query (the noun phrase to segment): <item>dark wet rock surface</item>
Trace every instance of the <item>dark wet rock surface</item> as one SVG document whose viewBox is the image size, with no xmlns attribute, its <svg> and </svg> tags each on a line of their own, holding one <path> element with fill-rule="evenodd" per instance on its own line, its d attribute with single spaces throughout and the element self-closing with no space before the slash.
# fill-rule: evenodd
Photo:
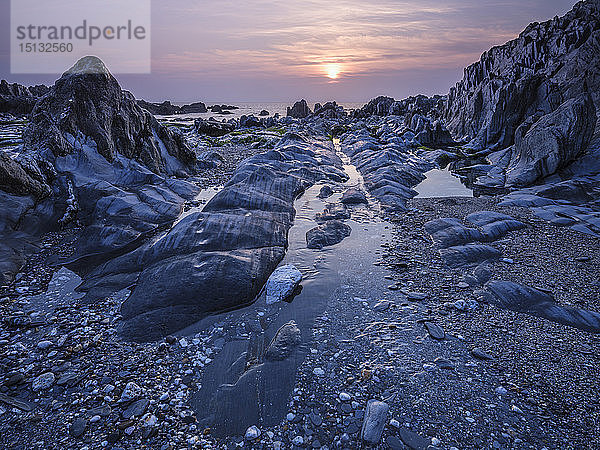
<svg viewBox="0 0 600 450">
<path fill-rule="evenodd" d="M 328 220 L 323 224 L 308 231 L 306 237 L 307 247 L 310 249 L 319 249 L 337 244 L 350 235 L 352 230 L 351 227 L 338 220 Z"/>
</svg>

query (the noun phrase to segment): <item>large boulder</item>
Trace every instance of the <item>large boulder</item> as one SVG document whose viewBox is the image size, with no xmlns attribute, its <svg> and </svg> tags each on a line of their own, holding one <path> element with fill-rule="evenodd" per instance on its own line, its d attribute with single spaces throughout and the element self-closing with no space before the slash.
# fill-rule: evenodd
<svg viewBox="0 0 600 450">
<path fill-rule="evenodd" d="M 555 111 L 542 117 L 533 124 L 526 122 L 517 130 L 510 165 L 507 171 L 506 184 L 510 186 L 527 186 L 539 179 L 555 173 L 581 155 L 587 147 L 594 133 L 597 118 L 593 101 L 590 95 L 584 95 L 577 98 L 568 100 Z"/>
</svg>

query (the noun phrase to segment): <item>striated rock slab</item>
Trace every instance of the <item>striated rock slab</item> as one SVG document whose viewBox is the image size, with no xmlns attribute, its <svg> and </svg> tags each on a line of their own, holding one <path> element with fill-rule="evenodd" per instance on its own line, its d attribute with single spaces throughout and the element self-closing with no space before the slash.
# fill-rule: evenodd
<svg viewBox="0 0 600 450">
<path fill-rule="evenodd" d="M 440 253 L 445 263 L 450 267 L 454 268 L 476 266 L 484 262 L 498 260 L 501 256 L 501 252 L 497 249 L 491 246 L 483 244 L 474 244 L 469 244 L 441 249 Z"/>
<path fill-rule="evenodd" d="M 600 333 L 600 313 L 580 309 L 572 307 L 565 307 L 558 304 L 551 295 L 530 287 L 507 281 L 492 281 L 488 285 L 486 290 L 480 293 L 482 297 L 490 303 L 499 307 L 544 318 L 551 321 L 593 333 Z"/>
<path fill-rule="evenodd" d="M 242 306 L 253 301 L 284 256 L 287 245 L 287 235 L 295 216 L 294 201 L 306 188 L 319 181 L 345 181 L 347 177 L 330 143 L 309 142 L 301 136 L 291 134 L 284 137 L 275 149 L 253 157 L 243 162 L 225 187 L 200 211 L 187 215 L 161 237 L 102 265 L 85 277 L 81 289 L 90 299 L 133 285 L 131 294 L 121 307 L 124 320 L 120 330 L 125 337 L 137 340 L 152 340 L 176 331 L 192 324 L 208 314 Z"/>
</svg>

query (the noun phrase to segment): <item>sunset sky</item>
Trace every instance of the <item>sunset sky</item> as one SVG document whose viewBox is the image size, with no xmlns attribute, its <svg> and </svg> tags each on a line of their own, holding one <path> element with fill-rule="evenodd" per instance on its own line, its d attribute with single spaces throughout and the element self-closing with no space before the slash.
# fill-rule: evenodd
<svg viewBox="0 0 600 450">
<path fill-rule="evenodd" d="M 227 0 L 157 0 L 152 2 L 152 75 L 118 75 L 119 82 L 138 97 L 150 100 L 243 102 L 290 101 L 301 98 L 311 101 L 335 100 L 364 102 L 380 94 L 401 98 L 415 94 L 445 94 L 461 76 L 463 67 L 478 59 L 482 52 L 515 37 L 529 22 L 545 20 L 563 14 L 573 6 L 574 0 L 451 0 L 447 1 L 419 0 L 313 0 L 293 1 L 255 0 L 249 1 Z M 0 0 L 0 34 L 0 78 L 23 83 L 51 83 L 55 77 L 10 75 L 8 49 L 8 0 Z"/>
</svg>

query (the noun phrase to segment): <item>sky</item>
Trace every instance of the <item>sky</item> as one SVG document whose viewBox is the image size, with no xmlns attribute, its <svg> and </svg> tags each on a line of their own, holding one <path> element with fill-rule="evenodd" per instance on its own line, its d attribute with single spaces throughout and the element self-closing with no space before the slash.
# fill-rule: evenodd
<svg viewBox="0 0 600 450">
<path fill-rule="evenodd" d="M 319 0 L 152 0 L 152 72 L 147 75 L 117 75 L 119 83 L 138 97 L 153 101 L 171 100 L 178 103 L 196 101 L 233 103 L 238 102 L 292 102 L 303 97 L 309 101 L 365 102 L 378 95 L 388 95 L 398 99 L 417 94 L 444 94 L 461 78 L 464 67 L 479 59 L 482 52 L 516 37 L 530 22 L 546 20 L 569 11 L 575 2 L 571 0 Z M 0 79 L 27 84 L 52 84 L 57 76 L 14 75 L 10 73 L 9 37 L 9 0 L 0 0 Z"/>
</svg>

